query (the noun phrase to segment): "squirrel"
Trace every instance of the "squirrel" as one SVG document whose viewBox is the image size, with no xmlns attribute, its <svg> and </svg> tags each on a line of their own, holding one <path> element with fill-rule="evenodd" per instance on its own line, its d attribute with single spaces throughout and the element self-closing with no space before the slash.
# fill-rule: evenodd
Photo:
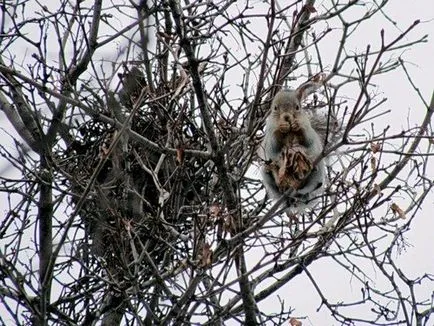
<svg viewBox="0 0 434 326">
<path fill-rule="evenodd" d="M 266 123 L 265 135 L 258 155 L 266 162 L 261 168 L 261 173 L 264 185 L 270 197 L 276 200 L 288 191 L 291 197 L 287 199 L 286 205 L 291 207 L 298 206 L 297 202 L 308 203 L 323 185 L 325 172 L 324 163 L 322 159 L 313 167 L 313 162 L 320 156 L 323 150 L 323 144 L 322 139 L 318 132 L 313 128 L 311 118 L 306 110 L 302 109 L 301 102 L 306 96 L 318 87 L 318 82 L 307 82 L 295 90 L 281 90 L 274 97 Z"/>
</svg>

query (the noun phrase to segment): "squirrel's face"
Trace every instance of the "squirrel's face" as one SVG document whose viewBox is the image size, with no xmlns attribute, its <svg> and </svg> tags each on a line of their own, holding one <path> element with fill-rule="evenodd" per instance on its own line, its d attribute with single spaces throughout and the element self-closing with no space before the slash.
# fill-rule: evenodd
<svg viewBox="0 0 434 326">
<path fill-rule="evenodd" d="M 303 114 L 300 103 L 299 99 L 298 99 L 295 91 L 280 91 L 273 100 L 271 109 L 271 113 L 276 119 L 288 121 L 288 123 L 292 119 L 296 118 Z"/>
</svg>

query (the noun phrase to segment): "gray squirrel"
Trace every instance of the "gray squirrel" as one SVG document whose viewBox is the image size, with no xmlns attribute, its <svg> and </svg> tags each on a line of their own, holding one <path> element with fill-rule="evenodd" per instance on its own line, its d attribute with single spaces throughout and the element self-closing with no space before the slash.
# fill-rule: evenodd
<svg viewBox="0 0 434 326">
<path fill-rule="evenodd" d="M 318 118 L 314 118 L 300 105 L 303 99 L 318 88 L 318 82 L 306 82 L 295 90 L 281 90 L 275 96 L 272 102 L 269 115 L 266 122 L 266 129 L 259 153 L 264 162 L 261 171 L 263 182 L 270 197 L 276 201 L 285 193 L 289 195 L 284 206 L 289 207 L 299 207 L 309 203 L 314 197 L 318 195 L 324 182 L 325 174 L 325 166 L 322 159 L 313 167 L 314 161 L 320 156 L 323 150 L 323 140 L 319 133 L 314 129 L 313 124 L 318 124 Z"/>
</svg>

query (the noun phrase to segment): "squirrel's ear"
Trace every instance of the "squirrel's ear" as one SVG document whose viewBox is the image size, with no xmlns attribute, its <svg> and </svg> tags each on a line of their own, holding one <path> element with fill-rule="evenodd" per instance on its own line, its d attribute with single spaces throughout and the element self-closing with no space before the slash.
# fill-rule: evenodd
<svg viewBox="0 0 434 326">
<path fill-rule="evenodd" d="M 323 85 L 323 79 L 321 75 L 317 75 L 312 79 L 311 80 L 300 85 L 296 90 L 296 95 L 299 101 L 301 101 L 307 97 L 309 95 L 313 93 L 319 88 Z"/>
</svg>

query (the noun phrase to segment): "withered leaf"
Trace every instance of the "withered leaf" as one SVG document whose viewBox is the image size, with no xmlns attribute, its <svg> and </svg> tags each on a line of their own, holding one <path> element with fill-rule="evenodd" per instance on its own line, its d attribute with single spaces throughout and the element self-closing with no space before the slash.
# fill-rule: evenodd
<svg viewBox="0 0 434 326">
<path fill-rule="evenodd" d="M 305 5 L 305 9 L 310 13 L 314 13 L 317 12 L 317 11 L 313 5 Z"/>
<path fill-rule="evenodd" d="M 225 231 L 231 234 L 235 234 L 236 227 L 235 223 L 235 219 L 234 219 L 233 215 L 229 214 L 227 214 L 225 218 L 223 227 L 224 231 Z"/>
<path fill-rule="evenodd" d="M 178 164 L 182 165 L 184 161 L 185 155 L 185 149 L 183 148 L 177 148 L 176 151 L 176 160 Z"/>
<path fill-rule="evenodd" d="M 373 192 L 377 195 L 382 195 L 381 189 L 379 185 L 378 184 L 374 184 L 373 187 Z"/>
<path fill-rule="evenodd" d="M 393 213 L 403 219 L 407 219 L 406 218 L 405 212 L 395 203 L 392 203 L 391 207 L 390 207 Z"/>
<path fill-rule="evenodd" d="M 370 160 L 371 166 L 372 171 L 375 172 L 377 167 L 376 159 L 373 155 Z"/>
<path fill-rule="evenodd" d="M 212 256 L 213 252 L 211 249 L 211 245 L 205 242 L 202 248 L 202 252 L 200 266 L 203 267 L 207 267 L 211 265 L 212 263 Z"/>
<path fill-rule="evenodd" d="M 221 214 L 222 210 L 220 205 L 216 203 L 213 203 L 209 208 L 209 213 L 211 218 L 216 219 L 221 216 Z"/>
<path fill-rule="evenodd" d="M 293 165 L 294 172 L 298 179 L 302 180 L 303 179 L 309 174 L 312 169 L 312 165 L 310 161 L 304 153 L 298 152 L 297 151 L 295 158 L 294 167 Z"/>
<path fill-rule="evenodd" d="M 285 191 L 290 188 L 294 189 L 298 189 L 303 181 L 312 170 L 312 163 L 306 155 L 303 149 L 298 147 L 296 148 L 287 148 L 281 158 L 279 164 L 277 171 L 272 170 L 276 183 L 281 191 Z"/>
<path fill-rule="evenodd" d="M 286 214 L 289 219 L 289 224 L 296 223 L 300 222 L 299 221 L 298 216 L 296 214 L 292 213 L 286 212 Z"/>
<path fill-rule="evenodd" d="M 291 318 L 289 321 L 289 325 L 292 326 L 302 326 L 302 322 L 298 320 L 295 318 Z"/>
<path fill-rule="evenodd" d="M 374 154 L 380 151 L 381 150 L 381 146 L 380 143 L 373 143 L 373 141 L 370 145 L 372 153 Z"/>
</svg>

